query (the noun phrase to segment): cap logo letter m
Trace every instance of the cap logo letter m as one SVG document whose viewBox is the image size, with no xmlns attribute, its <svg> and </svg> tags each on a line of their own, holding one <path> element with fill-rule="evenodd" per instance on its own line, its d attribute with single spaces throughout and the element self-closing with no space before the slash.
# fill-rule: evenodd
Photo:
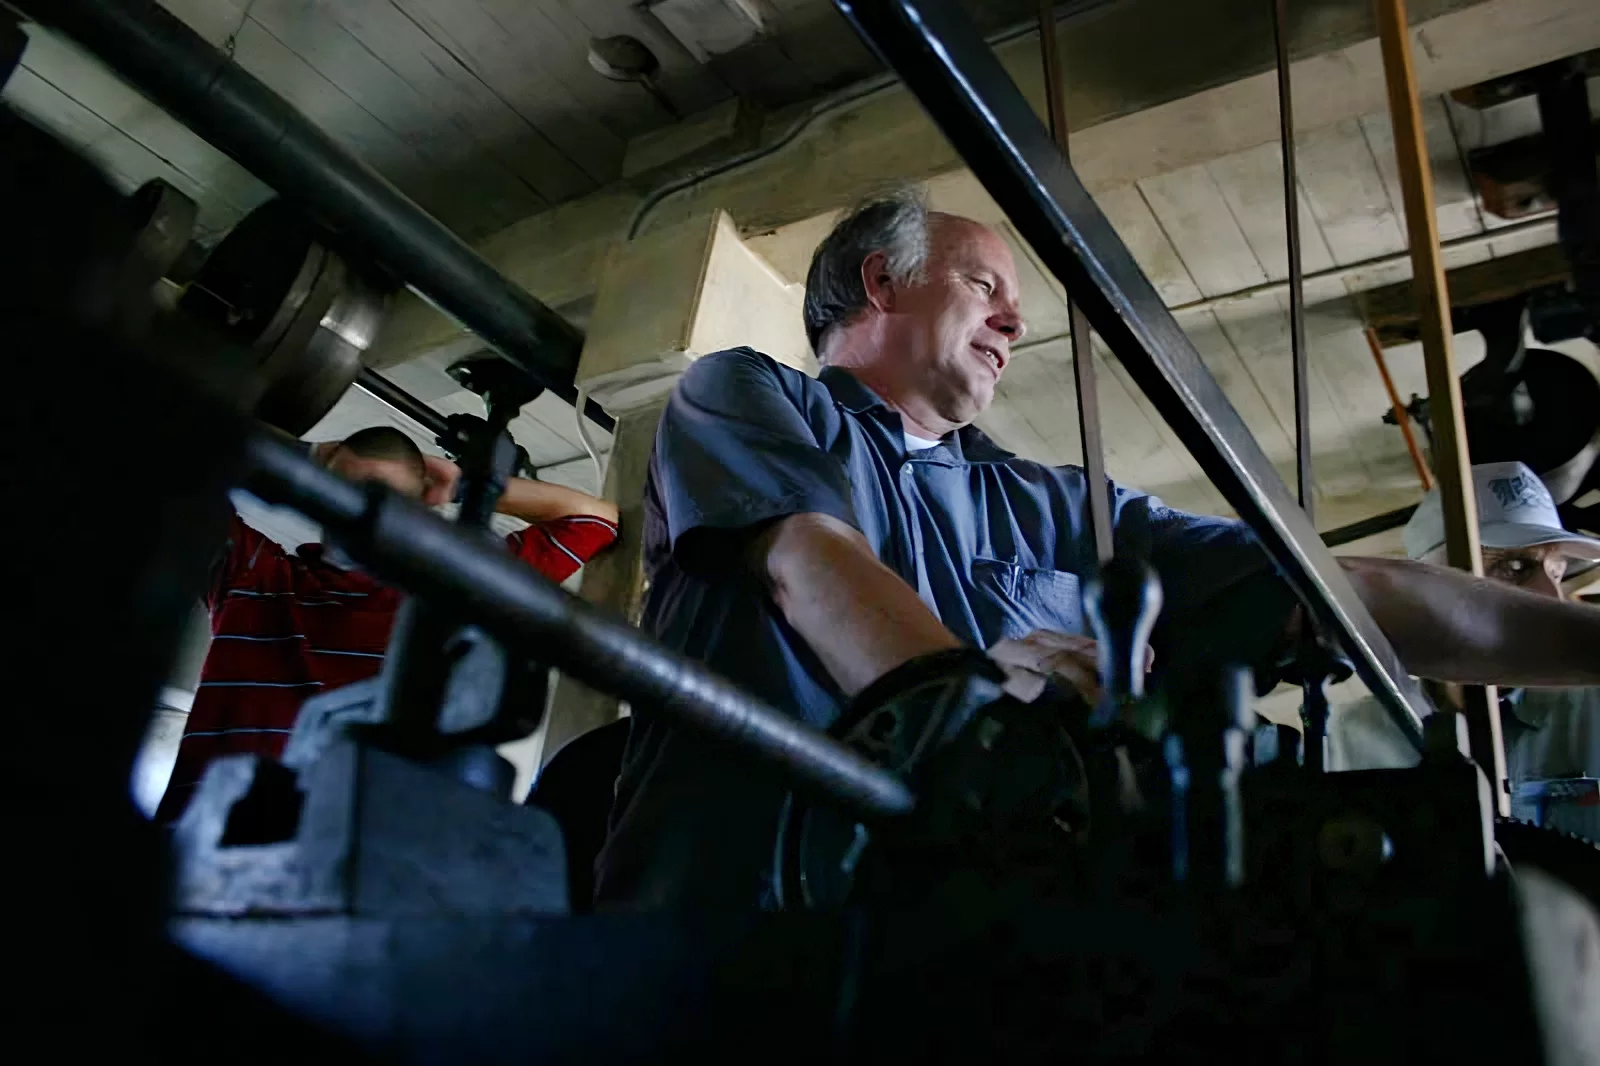
<svg viewBox="0 0 1600 1066">
<path fill-rule="evenodd" d="M 1508 510 L 1520 505 L 1529 505 L 1538 506 L 1540 502 L 1540 494 L 1530 478 L 1520 474 L 1512 477 L 1493 479 L 1488 484 L 1501 507 Z"/>
</svg>

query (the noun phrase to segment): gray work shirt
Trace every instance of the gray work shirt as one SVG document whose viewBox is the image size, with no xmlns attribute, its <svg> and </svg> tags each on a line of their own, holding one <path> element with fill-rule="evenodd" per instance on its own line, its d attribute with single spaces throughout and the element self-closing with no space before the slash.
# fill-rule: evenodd
<svg viewBox="0 0 1600 1066">
<path fill-rule="evenodd" d="M 645 491 L 644 562 L 648 585 L 642 626 L 669 647 L 702 661 L 779 708 L 822 730 L 832 725 L 847 701 L 803 640 L 788 626 L 743 561 L 750 535 L 775 519 L 808 511 L 830 515 L 860 530 L 880 560 L 902 577 L 957 637 L 981 648 L 1040 629 L 1081 634 L 1080 579 L 1095 569 L 1082 470 L 1019 459 L 968 426 L 934 447 L 907 452 L 900 415 L 849 374 L 829 367 L 816 380 L 747 348 L 703 357 L 684 375 L 662 415 Z M 754 906 L 769 899 L 767 879 L 783 781 L 730 745 L 708 739 L 646 708 L 636 706 L 608 841 L 597 865 L 600 902 L 644 906 Z M 1116 551 L 1150 559 L 1163 581 L 1166 605 L 1153 638 L 1158 672 L 1193 679 L 1232 661 L 1264 667 L 1275 661 L 1295 601 L 1246 527 L 1237 522 L 1176 512 L 1149 495 L 1113 486 Z"/>
<path fill-rule="evenodd" d="M 1543 824 L 1600 843 L 1600 795 L 1585 790 L 1568 798 L 1541 801 L 1532 786 L 1588 778 L 1600 778 L 1600 687 L 1557 689 L 1524 689 L 1505 693 L 1501 703 L 1508 775 L 1513 791 L 1512 818 Z M 1406 764 L 1415 758 L 1375 699 L 1368 697 L 1340 709 L 1330 720 L 1330 765 L 1337 770 Z"/>
</svg>

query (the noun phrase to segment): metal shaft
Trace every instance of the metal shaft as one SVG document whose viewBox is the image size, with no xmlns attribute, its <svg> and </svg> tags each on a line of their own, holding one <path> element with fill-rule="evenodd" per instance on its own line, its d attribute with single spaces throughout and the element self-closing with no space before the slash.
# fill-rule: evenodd
<svg viewBox="0 0 1600 1066">
<path fill-rule="evenodd" d="M 594 687 L 731 741 L 788 775 L 795 782 L 837 802 L 862 818 L 879 818 L 909 813 L 915 800 L 903 781 L 834 741 L 751 696 L 698 663 L 662 648 L 636 628 L 560 588 L 488 541 L 461 530 L 421 507 L 386 490 L 358 486 L 320 469 L 293 448 L 259 433 L 249 442 L 246 488 L 266 502 L 294 507 L 329 530 L 354 559 L 380 577 L 496 635 L 508 648 L 532 655 Z"/>
<path fill-rule="evenodd" d="M 1272 0 L 1282 163 L 1284 185 L 1286 240 L 1296 439 L 1296 481 L 1298 501 L 1314 524 L 1314 492 L 1309 401 L 1308 356 L 1306 351 L 1303 273 L 1298 207 L 1298 191 L 1290 64 L 1287 35 L 1287 0 Z"/>
<path fill-rule="evenodd" d="M 357 386 L 411 420 L 436 437 L 448 434 L 449 428 L 445 417 L 423 402 L 397 386 L 386 377 L 369 367 L 360 371 L 355 382 Z"/>
<path fill-rule="evenodd" d="M 573 377 L 583 337 L 574 327 L 504 276 L 461 239 L 154 0 L 16 0 L 15 6 L 27 16 L 68 36 L 99 58 L 135 88 L 288 199 L 295 202 L 427 300 L 462 323 L 552 391 L 573 403 Z M 595 405 L 589 415 L 609 429 L 612 420 Z"/>
<path fill-rule="evenodd" d="M 1067 303 L 1083 466 L 1088 488 L 1091 536 L 1097 558 L 1104 564 L 1115 553 L 1110 503 L 1110 486 L 1106 475 L 1091 331 L 1087 317 L 1069 294 Z M 1038 15 L 1048 119 L 1051 133 L 1063 156 L 1069 158 L 1064 82 L 1056 33 L 1056 16 L 1053 0 L 1040 0 Z"/>
</svg>

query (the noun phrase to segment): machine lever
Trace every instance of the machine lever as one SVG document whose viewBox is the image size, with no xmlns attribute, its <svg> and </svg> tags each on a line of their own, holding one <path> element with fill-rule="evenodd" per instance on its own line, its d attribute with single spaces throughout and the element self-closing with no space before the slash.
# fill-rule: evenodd
<svg viewBox="0 0 1600 1066">
<path fill-rule="evenodd" d="M 1143 699 L 1145 692 L 1145 671 L 1149 639 L 1164 600 L 1160 581 L 1152 567 L 1142 560 L 1117 555 L 1103 564 L 1083 593 L 1083 612 L 1099 644 L 1098 661 L 1101 697 L 1089 720 L 1092 729 L 1105 729 L 1124 718 L 1124 710 Z"/>
</svg>

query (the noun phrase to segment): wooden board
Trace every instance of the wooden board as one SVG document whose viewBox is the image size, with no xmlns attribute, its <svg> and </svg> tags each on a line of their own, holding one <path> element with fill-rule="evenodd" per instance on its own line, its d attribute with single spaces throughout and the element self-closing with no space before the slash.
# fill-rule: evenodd
<svg viewBox="0 0 1600 1066">
<path fill-rule="evenodd" d="M 1299 139 L 1299 174 L 1313 215 L 1317 219 L 1332 256 L 1338 265 L 1347 265 L 1402 251 L 1407 245 L 1400 223 L 1359 120 L 1352 119 L 1303 133 Z"/>
<path fill-rule="evenodd" d="M 1125 185 L 1097 192 L 1094 198 L 1165 303 L 1170 307 L 1201 299 L 1201 293 L 1176 250 L 1168 239 L 1137 186 Z"/>
<path fill-rule="evenodd" d="M 1271 458 L 1293 462 L 1293 379 L 1286 300 L 1275 296 L 1217 309 L 1216 318 L 1283 428 L 1291 446 L 1287 454 Z M 1318 500 L 1359 494 L 1370 480 L 1359 457 L 1352 451 L 1344 425 L 1334 412 L 1329 387 L 1318 371 L 1316 352 L 1308 345 L 1308 362 L 1311 372 L 1311 435 Z"/>
<path fill-rule="evenodd" d="M 1422 101 L 1424 129 L 1432 173 L 1436 213 L 1440 238 L 1445 241 L 1484 231 L 1484 215 L 1479 206 L 1477 196 L 1462 165 L 1463 153 L 1459 147 L 1442 97 L 1432 96 Z M 1392 126 L 1386 113 L 1362 117 L 1361 125 L 1392 205 L 1403 203 L 1396 160 Z"/>
<path fill-rule="evenodd" d="M 386 0 L 349 0 L 336 6 L 304 0 L 257 0 L 250 16 L 415 152 L 432 181 L 456 200 L 473 203 L 482 214 L 474 229 L 488 233 L 545 207 L 554 199 L 577 193 L 588 185 L 566 158 L 526 128 L 518 131 L 542 150 L 541 166 L 524 176 L 512 173 L 499 158 L 476 116 L 488 107 L 481 96 L 469 102 L 477 107 L 452 106 L 462 94 L 457 85 L 476 83 Z M 461 81 L 452 81 L 443 71 L 459 71 Z"/>
<path fill-rule="evenodd" d="M 1209 164 L 1210 172 L 1257 259 L 1271 281 L 1288 278 L 1288 262 L 1281 148 L 1277 143 L 1268 145 L 1223 157 Z M 1302 267 L 1306 274 L 1332 269 L 1334 263 L 1318 224 L 1303 196 L 1297 190 Z"/>
<path fill-rule="evenodd" d="M 619 173 L 628 129 L 613 127 L 615 116 L 633 100 L 655 107 L 641 86 L 608 81 L 589 67 L 586 59 L 588 34 L 569 20 L 556 17 L 544 5 L 516 0 L 393 0 L 398 8 L 571 160 L 597 186 Z"/>
<path fill-rule="evenodd" d="M 1179 314 L 1178 321 L 1198 351 L 1205 365 L 1286 482 L 1294 476 L 1293 446 L 1293 407 L 1275 406 L 1242 358 L 1214 311 L 1200 310 Z"/>
<path fill-rule="evenodd" d="M 1194 282 L 1204 296 L 1227 294 L 1265 283 L 1268 279 L 1206 164 L 1201 164 L 1140 181 L 1138 185 L 1163 232 L 1177 252 Z"/>
</svg>

